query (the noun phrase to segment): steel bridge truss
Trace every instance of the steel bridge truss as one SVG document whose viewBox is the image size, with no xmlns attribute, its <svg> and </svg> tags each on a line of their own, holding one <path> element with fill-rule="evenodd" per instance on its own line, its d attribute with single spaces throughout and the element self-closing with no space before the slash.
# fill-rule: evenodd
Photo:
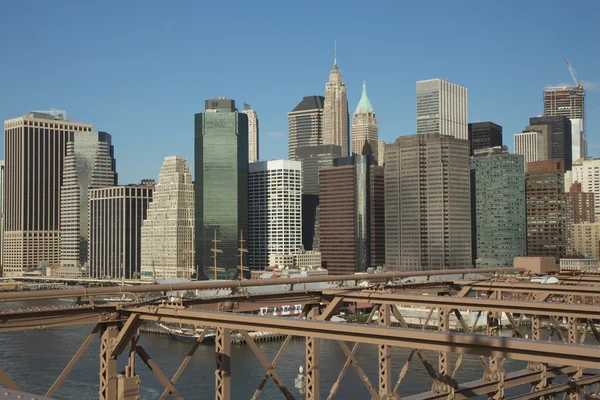
<svg viewBox="0 0 600 400">
<path fill-rule="evenodd" d="M 93 340 L 100 336 L 99 377 L 101 400 L 128 400 L 139 399 L 141 381 L 136 373 L 136 361 L 141 360 L 164 388 L 160 399 L 184 399 L 176 385 L 205 336 L 206 328 L 195 342 L 173 376 L 169 377 L 161 370 L 159 363 L 139 344 L 140 327 L 145 321 L 199 325 L 215 329 L 215 399 L 231 399 L 232 373 L 231 333 L 238 332 L 266 372 L 254 391 L 245 397 L 258 399 L 268 381 L 272 380 L 285 399 L 296 399 L 298 391 L 284 381 L 276 368 L 293 336 L 305 339 L 305 363 L 301 392 L 306 399 L 335 398 L 345 375 L 352 369 L 373 399 L 400 399 L 407 372 L 416 365 L 423 367 L 431 381 L 430 390 L 415 397 L 421 399 L 464 399 L 485 395 L 492 399 L 504 399 L 506 389 L 520 387 L 523 394 L 510 399 L 549 399 L 560 395 L 573 399 L 598 397 L 600 389 L 600 346 L 583 344 L 587 336 L 600 343 L 600 335 L 595 323 L 600 313 L 600 287 L 589 281 L 575 285 L 570 277 L 568 284 L 552 286 L 511 281 L 504 276 L 486 280 L 441 281 L 433 285 L 427 282 L 409 284 L 394 282 L 365 288 L 345 287 L 331 290 L 258 294 L 238 293 L 222 298 L 183 301 L 177 304 L 153 302 L 99 306 L 91 303 L 85 306 L 18 310 L 0 313 L 0 332 L 88 324 L 93 324 L 93 328 L 78 350 L 45 394 L 46 398 L 52 398 Z M 320 378 L 320 347 L 325 343 L 339 346 L 347 358 L 331 388 L 322 388 Z M 278 318 L 252 315 L 236 312 L 258 304 L 287 304 L 292 301 L 305 304 L 300 318 Z M 371 303 L 372 309 L 365 324 L 342 324 L 329 321 L 340 308 L 350 303 Z M 251 331 L 271 332 L 284 335 L 285 339 L 272 361 L 264 355 L 252 336 Z M 366 344 L 377 345 L 377 381 L 368 376 L 356 355 L 359 348 Z M 481 365 L 481 380 L 461 383 L 460 373 L 465 354 L 475 356 Z M 405 312 L 412 307 L 425 311 L 426 319 L 421 328 L 411 328 Z M 399 372 L 392 369 L 392 346 L 408 349 L 409 353 Z M 523 370 L 505 371 L 506 359 L 522 360 L 528 364 Z M 0 369 L 0 382 L 9 390 L 20 391 L 20 387 Z M 513 332 L 512 337 L 500 337 L 499 330 L 504 319 Z M 504 300 L 504 293 L 524 293 L 525 301 Z M 526 339 L 522 337 L 525 317 L 532 323 Z M 118 357 L 128 357 L 124 371 L 118 371 Z M 469 325 L 464 315 L 465 309 L 477 315 Z M 549 340 L 540 340 L 544 323 L 549 333 Z M 595 299 L 593 304 L 585 304 L 584 297 Z M 483 293 L 486 297 L 472 297 L 473 293 Z M 451 320 L 456 331 L 451 330 Z"/>
</svg>

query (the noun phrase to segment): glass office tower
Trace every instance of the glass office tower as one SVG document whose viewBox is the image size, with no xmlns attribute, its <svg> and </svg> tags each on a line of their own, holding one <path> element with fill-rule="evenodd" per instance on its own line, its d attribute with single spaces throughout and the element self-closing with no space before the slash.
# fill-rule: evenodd
<svg viewBox="0 0 600 400">
<path fill-rule="evenodd" d="M 233 279 L 237 277 L 237 266 L 239 262 L 240 232 L 247 238 L 248 234 L 248 116 L 236 110 L 234 100 L 219 98 L 205 101 L 205 112 L 195 114 L 195 260 L 198 278 Z M 217 255 L 217 270 L 215 274 L 212 248 L 215 246 L 213 242 L 215 231 L 218 242 L 216 247 L 223 251 Z"/>
</svg>

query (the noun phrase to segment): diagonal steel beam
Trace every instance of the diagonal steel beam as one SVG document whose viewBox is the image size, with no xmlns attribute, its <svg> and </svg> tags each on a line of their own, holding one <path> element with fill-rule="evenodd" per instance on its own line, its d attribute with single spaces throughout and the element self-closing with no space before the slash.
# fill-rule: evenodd
<svg viewBox="0 0 600 400">
<path fill-rule="evenodd" d="M 129 344 L 131 337 L 137 330 L 141 324 L 141 321 L 138 314 L 131 314 L 121 329 L 117 337 L 111 353 L 111 357 L 114 358 L 118 357 L 125 349 L 128 344 Z"/>
<path fill-rule="evenodd" d="M 101 324 L 97 324 L 87 337 L 83 343 L 53 384 L 48 390 L 45 395 L 47 397 L 52 397 L 77 363 L 95 337 L 96 337 L 102 326 Z"/>
<path fill-rule="evenodd" d="M 345 355 L 350 359 L 350 363 L 354 368 L 374 400 L 380 399 L 380 396 L 368 377 L 360 365 L 358 361 L 355 356 L 344 341 L 337 341 L 339 346 L 341 347 Z"/>
<path fill-rule="evenodd" d="M 0 383 L 2 383 L 5 388 L 8 389 L 17 391 L 21 391 L 20 387 L 13 381 L 7 373 L 2 370 L 0 370 Z"/>
<path fill-rule="evenodd" d="M 207 331 L 207 328 L 205 327 L 200 335 L 182 362 L 171 380 L 174 385 L 178 380 L 185 370 L 191 359 L 200 345 L 203 341 Z M 159 400 L 165 400 L 169 393 L 169 389 L 165 388 Z"/>
<path fill-rule="evenodd" d="M 596 383 L 600 382 L 600 375 L 597 375 L 590 377 L 568 382 L 564 384 L 554 385 L 548 388 L 518 396 L 512 397 L 506 400 L 529 400 L 539 398 L 543 396 L 552 396 L 556 395 L 560 393 L 564 393 L 575 390 L 584 386 L 592 385 Z"/>
<path fill-rule="evenodd" d="M 343 298 L 341 297 L 335 297 L 316 319 L 319 320 L 329 320 L 342 304 L 343 302 Z"/>
<path fill-rule="evenodd" d="M 275 357 L 271 363 L 274 369 L 282 357 L 282 356 L 286 347 L 291 340 L 293 336 L 289 334 L 284 341 L 278 352 Z M 251 400 L 256 400 L 259 396 L 267 382 L 270 377 L 270 373 L 266 373 L 256 390 Z"/>
<path fill-rule="evenodd" d="M 249 347 L 252 351 L 258 360 L 265 369 L 282 393 L 284 397 L 288 400 L 294 400 L 294 397 L 289 391 L 283 382 L 281 378 L 274 368 L 274 366 L 270 363 L 268 361 L 264 355 L 260 350 L 253 339 L 246 330 L 240 330 L 239 332 L 244 338 Z"/>
<path fill-rule="evenodd" d="M 183 400 L 183 397 L 179 393 L 173 384 L 168 378 L 162 371 L 156 363 L 143 348 L 142 346 L 136 344 L 136 352 L 138 355 L 154 375 L 157 379 L 164 387 L 168 389 L 173 399 L 178 400 Z"/>
</svg>

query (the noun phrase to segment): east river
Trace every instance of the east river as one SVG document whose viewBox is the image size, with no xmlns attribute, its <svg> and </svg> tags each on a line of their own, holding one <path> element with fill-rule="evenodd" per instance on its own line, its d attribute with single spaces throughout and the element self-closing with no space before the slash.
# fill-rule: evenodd
<svg viewBox="0 0 600 400">
<path fill-rule="evenodd" d="M 86 325 L 64 328 L 56 328 L 39 331 L 0 333 L 0 367 L 26 392 L 43 395 L 52 384 L 75 353 L 93 327 Z M 215 365 L 214 344 L 205 344 L 199 348 L 176 386 L 185 399 L 214 399 L 214 371 Z M 56 394 L 55 399 L 98 399 L 99 340 L 95 339 Z M 264 376 L 264 369 L 247 346 L 232 344 L 232 399 L 239 400 L 249 399 Z M 142 333 L 140 343 L 168 376 L 172 376 L 193 344 L 175 341 L 170 336 L 147 333 Z M 330 341 L 322 341 L 320 354 L 321 376 L 321 398 L 326 399 L 332 386 L 346 360 L 344 353 L 337 343 Z M 295 398 L 303 398 L 293 384 L 299 367 L 304 365 L 305 349 L 303 340 L 295 339 L 289 343 L 276 369 Z M 399 389 L 399 393 L 404 396 L 428 391 L 431 387 L 431 381 L 418 357 L 414 356 L 410 364 L 410 368 Z M 334 399 L 370 399 L 369 393 L 352 367 L 349 367 Z M 141 376 L 141 399 L 159 399 L 162 387 L 140 359 L 136 359 L 136 372 Z M 373 345 L 360 345 L 357 358 L 374 386 L 378 386 L 377 367 L 377 347 Z M 459 383 L 482 378 L 482 366 L 476 357 L 466 356 L 457 375 Z M 394 385 L 410 353 L 409 349 L 392 348 L 393 380 Z M 283 341 L 258 343 L 261 350 L 269 360 L 273 360 Z M 259 398 L 264 399 L 282 399 L 282 394 L 270 379 Z M 504 365 L 508 372 L 524 368 L 527 362 L 507 360 Z M 437 354 L 427 353 L 428 360 L 437 368 Z M 519 393 L 519 390 L 511 389 L 506 392 L 507 397 Z M 124 369 L 126 356 L 120 358 L 120 370 Z M 451 368 L 455 366 L 456 356 L 453 354 Z M 13 303 L 12 307 L 19 308 L 26 305 Z M 510 336 L 511 331 L 502 331 L 503 335 Z M 3 304 L 1 308 L 5 309 L 8 304 Z M 520 389 L 529 391 L 528 387 Z"/>
</svg>

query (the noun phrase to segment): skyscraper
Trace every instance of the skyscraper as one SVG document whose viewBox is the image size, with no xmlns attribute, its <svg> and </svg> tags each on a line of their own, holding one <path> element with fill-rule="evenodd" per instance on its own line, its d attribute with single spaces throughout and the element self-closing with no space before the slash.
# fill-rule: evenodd
<svg viewBox="0 0 600 400">
<path fill-rule="evenodd" d="M 448 135 L 418 134 L 407 136 L 401 136 L 393 143 L 386 145 L 385 164 L 385 232 L 386 266 L 393 269 L 412 270 L 426 270 L 468 268 L 472 264 L 471 243 L 470 172 L 469 161 L 469 144 L 467 140 L 457 139 Z"/>
<path fill-rule="evenodd" d="M 335 159 L 333 167 L 324 168 L 319 171 L 319 208 L 320 248 L 323 265 L 332 275 L 349 274 L 357 272 L 365 272 L 367 268 L 383 265 L 385 258 L 385 240 L 384 177 L 383 167 L 377 166 L 373 156 L 369 154 Z"/>
<path fill-rule="evenodd" d="M 0 162 L 0 277 L 2 272 L 2 265 L 4 257 L 3 258 L 4 240 L 4 221 L 5 189 L 5 163 L 3 159 Z"/>
<path fill-rule="evenodd" d="M 530 118 L 530 125 L 548 125 L 549 127 L 550 150 L 549 159 L 560 159 L 564 161 L 565 171 L 571 170 L 572 164 L 572 141 L 571 122 L 566 116 L 543 116 L 539 117 L 534 117 Z"/>
<path fill-rule="evenodd" d="M 146 218 L 142 224 L 141 233 L 141 275 L 143 279 L 191 278 L 194 273 L 194 190 L 191 172 L 185 156 L 171 156 L 165 158 L 159 175 L 158 182 L 154 187 L 152 201 L 149 205 Z"/>
<path fill-rule="evenodd" d="M 111 135 L 105 132 L 79 132 L 70 136 L 65 156 L 63 185 L 61 189 L 61 200 L 60 209 L 61 213 L 60 232 L 60 264 L 64 266 L 80 268 L 88 264 L 88 230 L 89 226 L 88 209 L 88 190 L 92 189 L 117 185 L 116 162 L 114 156 L 114 148 L 112 144 Z"/>
<path fill-rule="evenodd" d="M 505 148 L 477 149 L 471 161 L 472 224 L 473 260 L 476 267 L 481 268 L 510 267 L 514 266 L 514 257 L 526 256 L 527 252 L 525 188 L 524 159 L 522 155 L 508 153 Z"/>
<path fill-rule="evenodd" d="M 378 149 L 377 156 L 378 154 L 377 164 L 380 166 L 384 166 L 385 162 L 385 148 L 386 144 L 384 141 L 380 140 L 378 143 Z"/>
<path fill-rule="evenodd" d="M 242 112 L 248 116 L 248 144 L 249 154 L 248 158 L 249 162 L 255 162 L 259 160 L 259 127 L 257 115 L 256 111 L 252 110 L 249 104 L 244 103 L 244 109 Z"/>
<path fill-rule="evenodd" d="M 231 279 L 237 276 L 239 242 L 241 232 L 246 238 L 248 231 L 248 116 L 237 111 L 234 100 L 218 98 L 205 101 L 205 112 L 195 114 L 195 261 L 199 276 L 214 277 L 212 251 L 215 245 L 213 241 L 215 231 L 218 241 L 217 248 L 223 251 L 217 257 L 218 267 L 224 269 L 217 274 L 219 278 Z"/>
<path fill-rule="evenodd" d="M 352 129 L 352 148 L 354 154 L 361 154 L 365 143 L 368 143 L 376 160 L 379 160 L 378 153 L 379 148 L 378 137 L 378 128 L 376 115 L 367 95 L 366 84 L 365 81 L 363 84 L 362 95 L 353 116 Z"/>
<path fill-rule="evenodd" d="M 578 159 L 587 157 L 587 139 L 585 127 L 585 91 L 582 85 L 574 87 L 563 86 L 557 87 L 547 87 L 544 91 L 544 115 L 551 116 L 565 116 L 571 120 L 572 154 L 572 160 L 574 161 Z"/>
<path fill-rule="evenodd" d="M 28 272 L 36 271 L 45 266 L 58 263 L 60 256 L 60 198 L 67 144 L 71 135 L 81 132 L 93 132 L 92 124 L 83 124 L 67 120 L 65 111 L 43 111 L 29 112 L 25 116 L 5 121 L 5 193 L 4 276 L 18 276 Z"/>
<path fill-rule="evenodd" d="M 143 221 L 147 216 L 148 205 L 152 200 L 153 186 L 127 185 L 101 188 L 89 190 L 89 263 L 90 276 L 94 278 L 102 278 L 106 277 L 131 279 L 139 277 L 141 264 L 141 229 Z"/>
<path fill-rule="evenodd" d="M 269 258 L 271 254 L 286 254 L 299 253 L 302 249 L 302 177 L 300 161 L 276 160 L 250 163 L 249 168 L 249 233 L 248 238 L 249 266 L 254 269 L 260 269 L 269 266 Z"/>
<path fill-rule="evenodd" d="M 320 145 L 324 144 L 323 139 L 323 107 L 325 100 L 323 96 L 307 96 L 288 114 L 289 130 L 289 138 L 288 151 L 290 160 L 296 160 L 296 149 L 299 147 Z"/>
<path fill-rule="evenodd" d="M 418 81 L 416 85 L 417 109 L 417 134 L 433 134 L 448 135 L 460 139 L 468 140 L 468 113 L 467 90 L 466 88 L 442 79 L 432 79 L 430 80 Z"/>
<path fill-rule="evenodd" d="M 565 216 L 566 238 L 566 253 L 568 257 L 580 255 L 574 249 L 573 237 L 574 225 L 587 222 L 590 223 L 594 223 L 596 219 L 595 216 L 595 207 L 594 194 L 583 192 L 581 183 L 577 182 L 571 185 L 569 190 L 565 195 Z"/>
<path fill-rule="evenodd" d="M 528 163 L 526 175 L 527 230 L 527 247 L 529 256 L 564 258 L 566 250 L 564 203 L 564 161 L 560 159 Z"/>
<path fill-rule="evenodd" d="M 477 122 L 468 124 L 468 138 L 470 145 L 470 155 L 473 156 L 475 150 L 491 148 L 501 146 L 503 145 L 502 132 L 502 126 L 496 124 L 488 121 L 489 122 Z"/>
<path fill-rule="evenodd" d="M 305 250 L 318 250 L 320 245 L 319 234 L 319 171 L 323 168 L 332 167 L 334 159 L 342 157 L 341 150 L 341 146 L 333 145 L 320 145 L 318 146 L 310 146 L 298 147 L 296 150 L 296 159 L 302 163 L 302 240 Z"/>
<path fill-rule="evenodd" d="M 540 125 L 540 130 L 527 129 L 521 133 L 516 133 L 514 136 L 514 150 L 515 154 L 524 155 L 525 169 L 528 163 L 548 160 L 550 155 L 550 139 L 547 125 Z"/>
<path fill-rule="evenodd" d="M 326 84 L 325 93 L 323 125 L 323 144 L 332 144 L 342 146 L 342 154 L 344 157 L 349 156 L 350 147 L 349 138 L 349 119 L 348 104 L 346 90 L 346 86 L 342 79 L 342 75 L 337 63 L 335 56 L 334 59 L 334 64 L 329 76 L 329 80 Z"/>
<path fill-rule="evenodd" d="M 565 191 L 570 188 L 571 184 L 576 182 L 581 183 L 581 188 L 584 193 L 593 193 L 594 196 L 595 212 L 596 219 L 600 218 L 600 158 L 589 158 L 587 159 L 580 159 L 575 162 L 572 167 L 572 172 L 567 173 L 570 181 L 568 187 L 565 187 Z"/>
</svg>

